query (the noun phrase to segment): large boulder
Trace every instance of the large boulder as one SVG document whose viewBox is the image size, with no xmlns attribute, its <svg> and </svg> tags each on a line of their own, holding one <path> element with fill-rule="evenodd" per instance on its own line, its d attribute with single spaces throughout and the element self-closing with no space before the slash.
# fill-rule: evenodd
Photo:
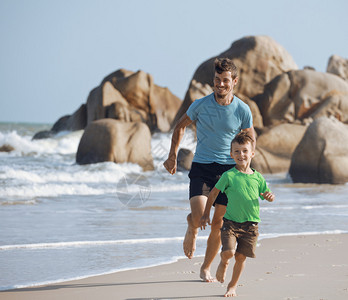
<svg viewBox="0 0 348 300">
<path fill-rule="evenodd" d="M 126 122 L 110 119 L 102 119 L 90 123 L 86 128 L 79 144 L 76 156 L 76 162 L 79 164 L 89 164 L 107 161 L 111 161 L 117 163 L 123 163 L 128 162 L 138 164 L 145 170 L 152 170 L 154 169 L 151 151 L 151 134 L 147 125 L 140 122 Z"/>
<path fill-rule="evenodd" d="M 158 130 L 162 132 L 168 132 L 175 116 L 181 104 L 181 100 L 170 92 L 168 88 L 164 88 L 154 84 L 153 78 L 150 74 L 140 71 L 134 73 L 126 70 L 121 70 L 109 75 L 103 80 L 101 85 L 91 92 L 88 101 L 88 123 L 97 119 L 108 117 L 113 117 L 125 121 L 138 121 L 145 122 L 149 127 L 152 132 Z"/>
<path fill-rule="evenodd" d="M 315 183 L 342 184 L 348 182 L 348 126 L 334 118 L 322 117 L 315 120 L 308 128 L 294 152 L 291 160 L 291 164 L 289 172 L 294 182 L 311 183 Z"/>
<path fill-rule="evenodd" d="M 263 173 L 272 173 L 287 172 L 290 165 L 293 152 L 305 133 L 307 127 L 305 126 L 294 124 L 280 124 L 269 129 L 257 138 L 255 156 L 252 161 L 252 167 Z"/>
<path fill-rule="evenodd" d="M 329 59 L 327 68 L 327 72 L 330 73 L 340 76 L 343 79 L 347 81 L 348 81 L 348 59 L 345 59 L 337 55 L 332 55 Z"/>
<path fill-rule="evenodd" d="M 256 96 L 252 99 L 258 104 L 265 126 L 286 122 L 304 121 L 309 118 L 314 119 L 323 116 L 333 116 L 344 122 L 348 122 L 348 83 L 339 77 L 328 73 L 323 73 L 306 69 L 308 70 L 297 70 L 284 73 L 278 76 L 265 86 L 265 92 Z"/>
<path fill-rule="evenodd" d="M 175 122 L 185 113 L 190 104 L 198 98 L 205 96 L 211 92 L 213 86 L 214 66 L 214 61 L 216 57 L 227 57 L 233 60 L 239 70 L 239 82 L 236 87 L 236 95 L 241 97 L 245 96 L 251 98 L 256 95 L 263 92 L 265 84 L 281 73 L 298 68 L 292 57 L 283 47 L 268 36 L 248 36 L 234 42 L 229 49 L 220 54 L 215 57 L 209 59 L 201 64 L 195 72 L 192 79 L 183 103 L 183 108 L 178 111 Z M 211 86 L 210 90 L 207 86 Z"/>
<path fill-rule="evenodd" d="M 100 85 L 90 91 L 86 103 L 82 105 L 74 114 L 61 117 L 54 125 L 51 130 L 37 133 L 33 139 L 46 138 L 55 135 L 57 132 L 66 130 L 71 131 L 83 129 L 89 124 L 96 120 L 107 118 L 111 118 L 127 122 L 142 122 L 148 125 L 152 133 L 153 131 L 168 132 L 179 108 L 182 102 L 179 98 L 172 94 L 168 88 L 159 86 L 154 83 L 151 75 L 142 71 L 134 72 L 123 69 L 121 69 L 110 74 L 103 79 Z"/>
</svg>

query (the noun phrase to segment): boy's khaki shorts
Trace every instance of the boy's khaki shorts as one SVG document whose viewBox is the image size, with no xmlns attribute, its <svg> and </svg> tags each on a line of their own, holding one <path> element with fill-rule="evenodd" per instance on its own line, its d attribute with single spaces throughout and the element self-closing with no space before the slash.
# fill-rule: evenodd
<svg viewBox="0 0 348 300">
<path fill-rule="evenodd" d="M 253 222 L 238 223 L 224 218 L 223 225 L 221 229 L 221 233 L 222 251 L 231 250 L 235 252 L 241 253 L 247 257 L 256 258 L 255 253 L 257 241 L 259 235 L 258 230 L 258 224 Z"/>
</svg>

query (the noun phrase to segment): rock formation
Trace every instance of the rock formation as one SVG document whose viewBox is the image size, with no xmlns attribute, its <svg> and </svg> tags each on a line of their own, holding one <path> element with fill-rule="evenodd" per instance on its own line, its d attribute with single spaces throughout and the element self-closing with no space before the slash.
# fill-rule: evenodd
<svg viewBox="0 0 348 300">
<path fill-rule="evenodd" d="M 255 156 L 252 161 L 252 167 L 263 173 L 272 173 L 287 172 L 290 165 L 293 152 L 302 138 L 307 128 L 306 126 L 295 124 L 280 124 L 280 125 L 272 127 L 258 137 L 257 142 Z"/>
<path fill-rule="evenodd" d="M 87 126 L 81 139 L 78 148 L 76 156 L 76 162 L 79 164 L 89 164 L 107 161 L 118 163 L 123 163 L 128 162 L 138 164 L 146 171 L 149 170 L 153 170 L 153 159 L 151 153 L 151 134 L 147 125 L 141 122 L 123 122 L 118 120 L 108 119 L 101 119 L 92 122 Z"/>
<path fill-rule="evenodd" d="M 327 68 L 327 72 L 330 73 L 340 76 L 343 79 L 347 81 L 348 81 L 348 59 L 345 59 L 337 55 L 332 55 L 329 59 Z"/>
<path fill-rule="evenodd" d="M 233 60 L 239 70 L 239 81 L 236 88 L 236 95 L 243 100 L 244 96 L 251 98 L 256 95 L 262 93 L 265 85 L 276 76 L 284 72 L 298 68 L 290 54 L 280 45 L 271 38 L 267 36 L 248 36 L 234 42 L 230 48 L 217 56 L 218 57 L 227 57 Z M 213 79 L 214 73 L 214 64 L 215 56 L 202 63 L 198 68 L 194 74 L 184 100 L 180 108 L 173 124 L 179 119 L 193 101 L 206 95 L 212 92 Z"/>
<path fill-rule="evenodd" d="M 348 126 L 334 118 L 321 117 L 317 119 L 309 126 L 302 139 L 295 150 L 292 156 L 289 172 L 294 182 L 311 183 L 318 183 L 341 184 L 348 181 L 348 142 Z"/>
<path fill-rule="evenodd" d="M 266 126 L 286 122 L 302 121 L 308 118 L 314 119 L 324 115 L 328 116 L 332 115 L 344 122 L 348 122 L 348 83 L 339 77 L 331 74 L 318 72 L 311 70 L 296 70 L 283 73 L 275 78 L 265 86 L 263 93 L 256 96 L 252 99 L 257 103 Z"/>
<path fill-rule="evenodd" d="M 164 88 L 154 84 L 153 79 L 151 75 L 142 71 L 134 72 L 121 69 L 105 77 L 99 86 L 90 91 L 86 104 L 81 105 L 79 109 L 71 115 L 63 116 L 55 123 L 50 131 L 40 132 L 35 135 L 34 139 L 50 137 L 60 131 L 71 131 L 83 129 L 93 121 L 105 118 L 111 118 L 120 120 L 126 122 L 143 122 L 149 126 L 151 132 L 157 131 L 166 132 L 170 130 L 171 124 L 181 104 L 181 100 L 170 92 L 168 88 Z"/>
</svg>

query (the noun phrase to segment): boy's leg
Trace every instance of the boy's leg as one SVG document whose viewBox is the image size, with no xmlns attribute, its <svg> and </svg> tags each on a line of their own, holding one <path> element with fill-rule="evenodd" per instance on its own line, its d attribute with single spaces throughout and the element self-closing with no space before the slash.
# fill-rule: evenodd
<svg viewBox="0 0 348 300">
<path fill-rule="evenodd" d="M 246 256 L 240 253 L 236 252 L 235 257 L 235 265 L 234 265 L 232 278 L 229 284 L 228 285 L 227 290 L 225 294 L 225 297 L 230 297 L 237 296 L 236 291 L 238 281 L 245 266 L 246 258 Z"/>
<path fill-rule="evenodd" d="M 221 259 L 218 267 L 216 273 L 216 277 L 218 281 L 222 283 L 224 282 L 227 269 L 229 262 L 229 260 L 233 257 L 234 253 L 234 251 L 232 250 L 226 250 L 222 252 L 221 253 Z"/>
<path fill-rule="evenodd" d="M 198 229 L 200 226 L 200 220 L 203 214 L 206 205 L 207 197 L 202 195 L 198 195 L 200 196 L 195 196 L 190 199 L 191 213 L 187 216 L 187 220 L 188 226 L 185 236 L 183 244 L 184 253 L 190 260 L 193 256 L 194 252 L 196 248 L 196 238 L 198 233 Z"/>
<path fill-rule="evenodd" d="M 203 264 L 202 264 L 200 272 L 200 276 L 202 280 L 207 282 L 211 282 L 215 280 L 210 273 L 210 268 L 213 261 L 215 257 L 219 251 L 221 244 L 221 239 L 220 230 L 222 226 L 223 222 L 223 217 L 226 211 L 226 206 L 218 204 L 216 204 L 214 214 L 211 225 L 211 232 L 208 239 L 207 243 L 207 247 Z"/>
</svg>

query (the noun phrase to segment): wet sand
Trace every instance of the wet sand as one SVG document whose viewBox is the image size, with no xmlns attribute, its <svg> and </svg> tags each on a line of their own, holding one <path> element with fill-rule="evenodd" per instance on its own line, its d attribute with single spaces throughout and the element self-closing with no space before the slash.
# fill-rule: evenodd
<svg viewBox="0 0 348 300">
<path fill-rule="evenodd" d="M 327 235 L 304 235 L 260 240 L 255 259 L 248 259 L 237 290 L 237 299 L 253 300 L 257 299 L 278 300 L 302 299 L 333 300 L 348 299 L 348 234 Z M 87 300 L 104 299 L 127 299 L 132 300 L 149 299 L 221 299 L 231 278 L 233 261 L 231 261 L 226 278 L 226 282 L 222 284 L 218 282 L 210 283 L 202 282 L 199 277 L 199 272 L 203 259 L 202 257 L 190 259 L 184 259 L 174 263 L 149 268 L 120 272 L 73 281 L 43 286 L 19 289 L 0 292 L 0 299 L 24 299 L 28 300 L 53 299 L 83 299 Z M 219 258 L 215 258 L 211 272 L 215 273 Z"/>
</svg>

